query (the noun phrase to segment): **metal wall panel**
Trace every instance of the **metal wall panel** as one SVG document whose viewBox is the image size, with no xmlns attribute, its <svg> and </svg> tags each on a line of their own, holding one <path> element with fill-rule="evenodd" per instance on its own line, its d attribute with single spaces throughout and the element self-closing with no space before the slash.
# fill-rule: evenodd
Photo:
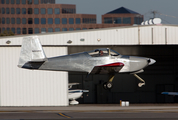
<svg viewBox="0 0 178 120">
<path fill-rule="evenodd" d="M 68 104 L 68 73 L 66 72 L 44 71 L 30 70 L 22 69 L 17 67 L 19 55 L 20 55 L 20 47 L 0 47 L 0 57 L 1 55 L 0 64 L 0 106 L 67 106 Z M 63 55 L 67 54 L 67 48 L 65 47 L 44 47 L 44 51 L 46 52 L 46 56 L 51 57 L 49 56 L 54 56 Z"/>
<path fill-rule="evenodd" d="M 140 44 L 143 45 L 148 44 L 152 44 L 152 27 L 148 26 L 146 27 L 140 27 L 140 34 L 139 32 L 140 38 Z"/>
<path fill-rule="evenodd" d="M 176 26 L 162 25 L 150 25 L 146 26 L 141 26 L 123 27 L 119 27 L 103 29 L 82 30 L 74 31 L 60 32 L 41 34 L 35 34 L 38 35 L 43 45 L 58 45 L 62 46 L 81 45 L 150 45 L 171 44 L 178 44 L 178 36 L 177 31 L 178 33 L 178 27 Z M 26 36 L 15 36 L 13 37 L 4 37 L 0 38 L 0 44 L 1 46 L 6 45 L 21 45 L 22 38 Z M 12 42 L 9 44 L 5 43 L 9 40 Z M 67 43 L 70 39 L 73 43 Z M 84 38 L 84 41 L 79 40 Z M 31 36 L 33 35 L 28 35 Z"/>
<path fill-rule="evenodd" d="M 157 45 L 160 44 L 165 44 L 165 27 L 163 26 L 157 26 L 155 27 L 154 25 L 153 30 L 153 44 Z"/>
<path fill-rule="evenodd" d="M 174 27 L 170 26 L 172 27 L 168 26 L 166 27 L 167 29 L 167 44 L 178 44 L 178 27 Z"/>
</svg>

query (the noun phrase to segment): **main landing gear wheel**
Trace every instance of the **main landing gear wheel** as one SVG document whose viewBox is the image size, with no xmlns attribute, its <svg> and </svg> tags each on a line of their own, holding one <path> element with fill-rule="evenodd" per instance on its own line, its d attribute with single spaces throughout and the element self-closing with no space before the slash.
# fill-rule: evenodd
<svg viewBox="0 0 178 120">
<path fill-rule="evenodd" d="M 113 87 L 113 83 L 112 82 L 115 76 L 116 75 L 110 75 L 109 81 L 103 84 L 104 89 L 107 89 L 105 90 L 110 89 Z"/>
<path fill-rule="evenodd" d="M 104 85 L 104 89 L 107 89 L 105 90 L 110 89 L 113 87 L 113 83 L 111 82 L 108 82 L 104 83 L 103 87 Z"/>
</svg>

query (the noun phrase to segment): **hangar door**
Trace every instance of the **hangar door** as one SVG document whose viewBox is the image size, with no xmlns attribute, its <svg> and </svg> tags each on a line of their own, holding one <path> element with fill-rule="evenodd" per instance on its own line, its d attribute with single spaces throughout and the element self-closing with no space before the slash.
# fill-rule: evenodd
<svg viewBox="0 0 178 120">
<path fill-rule="evenodd" d="M 83 98 L 79 99 L 80 104 L 81 103 L 120 103 L 120 100 L 126 101 L 130 101 L 130 103 L 178 103 L 178 96 L 168 96 L 160 94 L 165 91 L 170 92 L 178 92 L 178 45 L 138 45 L 139 46 L 133 45 L 133 46 L 85 46 L 84 47 L 80 46 L 70 46 L 68 52 L 70 53 L 68 54 L 85 51 L 88 51 L 99 48 L 110 48 L 118 52 L 123 55 L 139 56 L 151 58 L 156 60 L 156 63 L 152 65 L 145 68 L 143 73 L 137 74 L 146 81 L 146 85 L 140 88 L 138 86 L 139 80 L 131 74 L 117 74 L 113 81 L 113 87 L 110 91 L 103 89 L 103 83 L 108 81 L 109 77 L 108 75 L 88 75 L 85 73 L 69 73 L 69 82 L 78 82 L 82 83 L 78 86 L 78 89 L 86 89 L 90 91 L 89 93 L 83 95 Z"/>
<path fill-rule="evenodd" d="M 0 57 L 1 55 L 0 64 L 0 106 L 67 106 L 68 104 L 68 73 L 66 72 L 44 71 L 30 70 L 29 70 L 18 68 L 17 66 L 20 53 L 20 47 L 0 47 Z M 47 57 L 62 55 L 66 55 L 67 53 L 67 48 L 65 47 L 43 47 Z"/>
</svg>

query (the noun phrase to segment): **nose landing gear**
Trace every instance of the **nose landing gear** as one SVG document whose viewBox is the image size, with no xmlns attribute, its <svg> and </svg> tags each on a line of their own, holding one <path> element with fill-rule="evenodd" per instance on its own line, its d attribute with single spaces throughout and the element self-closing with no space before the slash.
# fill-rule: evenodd
<svg viewBox="0 0 178 120">
<path fill-rule="evenodd" d="M 104 83 L 103 85 L 104 89 L 106 89 L 107 90 L 112 88 L 113 87 L 113 83 L 112 82 L 115 76 L 116 75 L 110 75 L 109 81 Z"/>
<path fill-rule="evenodd" d="M 138 84 L 139 87 L 143 87 L 141 86 L 145 85 L 145 81 L 140 77 L 136 74 L 134 74 L 135 77 L 141 81 L 142 82 Z"/>
</svg>

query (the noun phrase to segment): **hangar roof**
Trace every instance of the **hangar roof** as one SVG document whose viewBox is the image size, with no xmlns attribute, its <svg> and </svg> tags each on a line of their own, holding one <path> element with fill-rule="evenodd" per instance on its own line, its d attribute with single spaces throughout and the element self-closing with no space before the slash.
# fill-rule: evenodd
<svg viewBox="0 0 178 120">
<path fill-rule="evenodd" d="M 177 35 L 178 29 L 178 25 L 165 25 L 159 24 L 161 25 L 152 25 L 142 26 L 138 25 L 134 26 L 120 27 L 107 28 L 97 29 L 84 30 L 72 31 L 58 32 L 46 33 L 27 35 L 20 35 L 5 37 L 0 37 L 0 46 L 8 46 L 21 45 L 23 37 L 35 36 L 39 36 L 42 45 L 53 46 L 62 46 L 91 45 L 157 45 L 178 44 L 178 33 Z M 8 42 L 6 41 L 10 41 L 10 43 Z"/>
</svg>

